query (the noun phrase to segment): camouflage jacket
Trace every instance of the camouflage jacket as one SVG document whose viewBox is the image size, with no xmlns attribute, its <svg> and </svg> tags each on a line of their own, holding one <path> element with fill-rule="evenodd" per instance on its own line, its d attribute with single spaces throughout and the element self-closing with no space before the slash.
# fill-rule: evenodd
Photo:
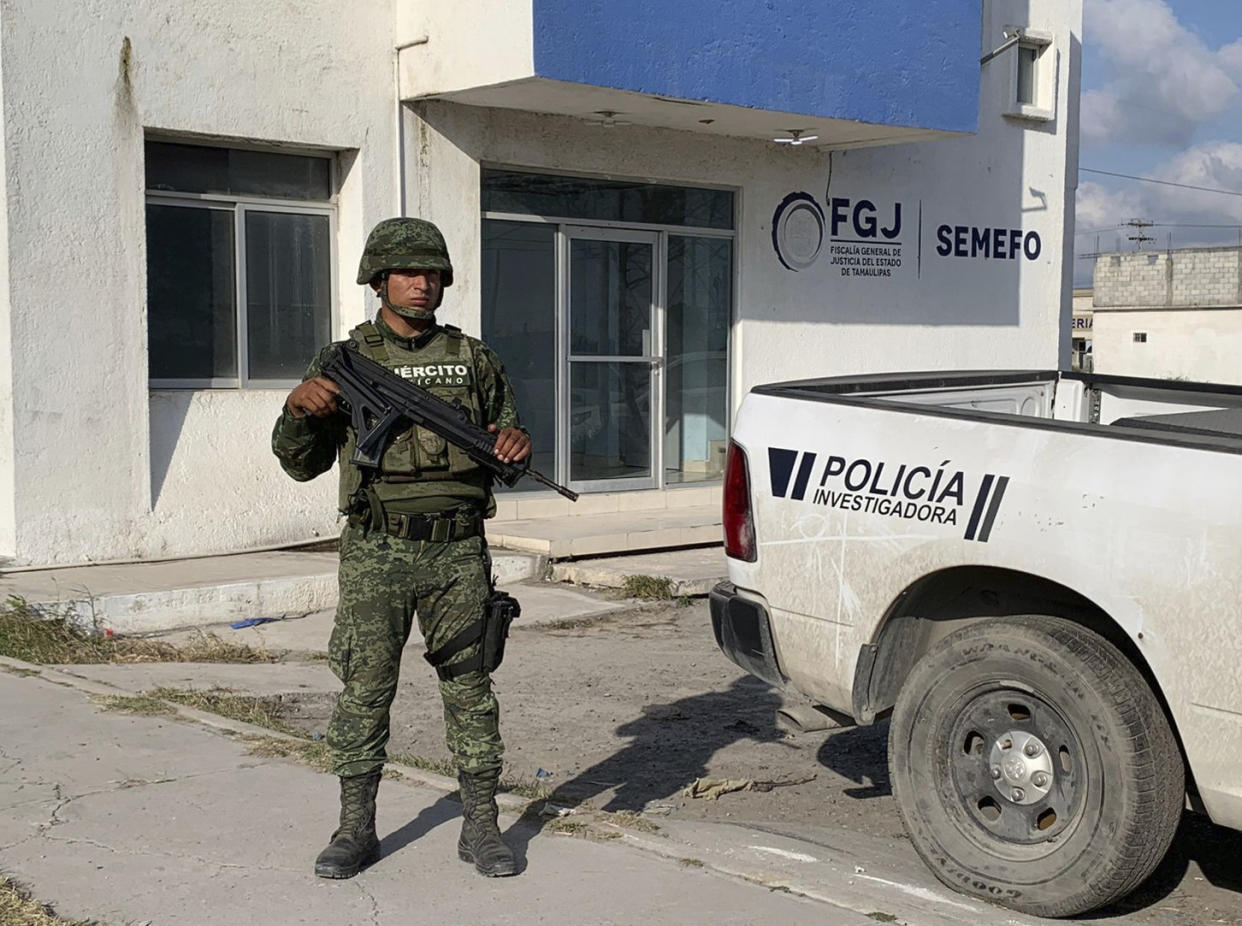
<svg viewBox="0 0 1242 926">
<path fill-rule="evenodd" d="M 481 342 L 451 327 L 436 325 L 414 338 L 403 338 L 378 318 L 372 330 L 382 336 L 382 347 L 372 351 L 365 346 L 366 325 L 350 333 L 372 357 L 404 377 L 447 400 L 460 399 L 477 424 L 520 427 L 513 389 L 498 356 Z M 475 503 L 489 515 L 494 511 L 489 475 L 456 448 L 425 429 L 410 426 L 390 439 L 381 459 L 380 473 L 372 480 L 372 488 L 388 510 L 404 512 L 437 512 L 465 503 Z M 296 418 L 283 409 L 272 432 L 272 449 L 284 471 L 297 481 L 308 481 L 340 463 L 339 507 L 345 511 L 363 480 L 361 471 L 349 462 L 355 438 L 347 415 L 341 413 L 325 418 L 306 417 Z M 322 362 L 333 344 L 322 349 L 307 369 L 304 380 L 320 375 Z"/>
</svg>

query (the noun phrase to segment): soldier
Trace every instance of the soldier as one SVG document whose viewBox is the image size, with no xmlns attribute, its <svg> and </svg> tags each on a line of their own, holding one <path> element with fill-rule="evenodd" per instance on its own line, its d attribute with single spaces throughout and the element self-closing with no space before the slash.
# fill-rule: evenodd
<svg viewBox="0 0 1242 926">
<path fill-rule="evenodd" d="M 482 523 L 496 511 L 488 474 L 441 437 L 415 426 L 396 436 L 384 451 L 378 475 L 370 476 L 349 463 L 355 439 L 349 420 L 336 406 L 337 385 L 318 373 L 328 347 L 312 362 L 303 382 L 290 392 L 273 432 L 272 447 L 283 469 L 297 481 L 310 480 L 340 461 L 340 508 L 347 517 L 340 539 L 340 599 L 329 646 L 330 667 L 344 684 L 328 727 L 327 740 L 340 781 L 340 822 L 328 845 L 316 859 L 315 874 L 328 878 L 349 878 L 380 857 L 375 827 L 375 801 L 389 737 L 389 708 L 396 691 L 402 651 L 416 614 L 430 660 L 437 656 L 448 746 L 457 766 L 464 816 L 458 854 L 486 876 L 508 876 L 518 871 L 513 853 L 499 835 L 495 797 L 503 750 L 489 671 L 480 666 L 481 641 L 476 636 L 491 588 L 490 561 Z M 507 462 L 523 461 L 530 453 L 530 437 L 520 428 L 512 388 L 497 356 L 479 341 L 434 320 L 445 289 L 453 284 L 453 272 L 444 238 L 436 226 L 420 219 L 394 218 L 379 223 L 368 236 L 356 282 L 370 285 L 381 301 L 375 322 L 364 322 L 350 333 L 361 352 L 447 399 L 459 399 L 475 421 L 496 434 L 495 455 Z"/>
</svg>

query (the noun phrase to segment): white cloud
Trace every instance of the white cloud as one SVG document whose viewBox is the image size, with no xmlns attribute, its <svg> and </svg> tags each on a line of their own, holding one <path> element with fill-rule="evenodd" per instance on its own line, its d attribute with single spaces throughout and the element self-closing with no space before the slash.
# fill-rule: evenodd
<svg viewBox="0 0 1242 926">
<path fill-rule="evenodd" d="M 1235 83 L 1242 79 L 1242 38 L 1221 48 L 1217 54 L 1218 60 L 1222 68 L 1234 77 Z"/>
<path fill-rule="evenodd" d="M 1087 0 L 1084 12 L 1084 39 L 1099 48 L 1117 76 L 1102 88 L 1087 91 L 1082 95 L 1081 130 L 1085 144 L 1128 142 L 1168 144 L 1175 146 L 1187 144 L 1196 125 L 1225 111 L 1237 97 L 1242 76 L 1242 40 L 1214 52 L 1178 21 L 1165 0 Z"/>
<path fill-rule="evenodd" d="M 1242 192 L 1242 143 L 1228 142 L 1217 142 L 1194 147 L 1180 153 L 1153 175 L 1157 178 L 1190 185 Z M 1218 218 L 1228 221 L 1242 222 L 1242 196 L 1230 196 L 1203 191 L 1157 186 L 1153 196 L 1158 206 L 1187 215 Z"/>
<path fill-rule="evenodd" d="M 1076 231 L 1086 233 L 1100 228 L 1103 241 L 1111 241 L 1112 229 L 1122 222 L 1141 216 L 1144 206 L 1140 197 L 1131 191 L 1114 191 L 1097 182 L 1081 181 L 1076 196 Z"/>
<path fill-rule="evenodd" d="M 1094 175 L 1083 173 L 1076 196 L 1076 253 L 1095 251 L 1097 238 L 1088 233 L 1098 230 L 1099 250 L 1130 249 L 1135 245 L 1126 239 L 1134 229 L 1115 227 L 1137 218 L 1159 223 L 1147 232 L 1158 239 L 1151 246 L 1164 248 L 1171 242 L 1173 247 L 1239 243 L 1238 226 L 1242 226 L 1242 197 L 1142 182 L 1127 182 L 1116 190 L 1093 179 Z M 1220 190 L 1242 191 L 1242 142 L 1214 142 L 1187 149 L 1146 174 L 1156 179 Z M 1076 284 L 1090 283 L 1090 260 L 1076 262 Z"/>
<path fill-rule="evenodd" d="M 1076 210 L 1076 229 L 1081 230 L 1107 227 L 1136 218 L 1174 224 L 1242 224 L 1242 196 L 1132 181 L 1116 190 L 1104 185 L 1085 172 L 1078 188 Z M 1193 147 L 1182 152 L 1146 174 L 1154 179 L 1218 190 L 1242 191 L 1242 142 L 1214 142 Z"/>
</svg>

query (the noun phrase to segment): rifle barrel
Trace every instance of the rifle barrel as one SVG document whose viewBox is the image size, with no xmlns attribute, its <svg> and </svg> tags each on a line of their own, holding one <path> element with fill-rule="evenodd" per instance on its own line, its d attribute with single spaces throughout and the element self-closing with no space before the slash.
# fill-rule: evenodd
<svg viewBox="0 0 1242 926">
<path fill-rule="evenodd" d="M 553 489 L 563 496 L 574 502 L 578 501 L 579 495 L 566 487 L 558 484 L 537 471 L 527 468 L 524 474 L 548 487 Z"/>
</svg>

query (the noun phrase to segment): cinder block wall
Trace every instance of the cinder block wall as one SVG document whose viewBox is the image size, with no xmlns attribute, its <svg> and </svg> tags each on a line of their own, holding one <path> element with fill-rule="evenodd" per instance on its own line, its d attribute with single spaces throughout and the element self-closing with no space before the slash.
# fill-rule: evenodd
<svg viewBox="0 0 1242 926">
<path fill-rule="evenodd" d="M 1242 305 L 1242 247 L 1181 249 L 1170 252 L 1135 252 L 1103 255 L 1097 259 L 1094 281 L 1094 303 L 1097 308 L 1171 306 L 1176 307 L 1223 306 Z"/>
</svg>

